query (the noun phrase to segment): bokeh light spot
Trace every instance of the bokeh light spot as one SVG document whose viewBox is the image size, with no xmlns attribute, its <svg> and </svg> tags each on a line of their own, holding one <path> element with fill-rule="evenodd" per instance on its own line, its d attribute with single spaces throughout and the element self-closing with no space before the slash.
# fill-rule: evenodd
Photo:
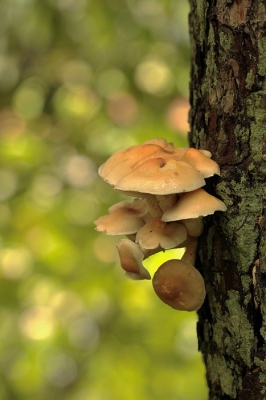
<svg viewBox="0 0 266 400">
<path fill-rule="evenodd" d="M 28 276 L 31 272 L 33 267 L 33 258 L 29 250 L 25 248 L 21 247 L 22 248 L 5 248 L 0 251 L 0 257 L 1 269 L 4 276 L 9 279 L 14 280 L 24 278 Z"/>
<path fill-rule="evenodd" d="M 117 69 L 106 69 L 99 74 L 96 82 L 98 91 L 103 97 L 108 97 L 121 89 L 126 86 L 126 78 L 122 71 L 121 71 Z"/>
<path fill-rule="evenodd" d="M 42 306 L 34 306 L 25 310 L 22 314 L 19 321 L 20 329 L 23 334 L 28 338 L 34 340 L 42 340 L 50 338 L 53 335 L 55 322 L 53 315 L 50 308 Z"/>
<path fill-rule="evenodd" d="M 83 303 L 80 297 L 74 292 L 63 290 L 56 292 L 51 298 L 50 301 L 50 305 L 57 317 L 63 322 L 68 324 L 78 317 L 82 312 L 83 312 L 85 308 Z"/>
<path fill-rule="evenodd" d="M 88 63 L 85 62 L 81 60 L 76 59 L 65 62 L 62 66 L 61 69 L 61 76 L 62 80 L 66 87 L 67 86 L 72 87 L 76 87 L 81 86 L 81 87 L 89 85 L 90 82 L 92 78 L 92 70 Z"/>
<path fill-rule="evenodd" d="M 46 373 L 47 377 L 52 384 L 57 387 L 63 388 L 71 384 L 76 379 L 78 374 L 78 370 L 77 365 L 73 358 L 66 354 L 57 354 L 51 358 L 46 368 Z"/>
<path fill-rule="evenodd" d="M 153 58 L 142 61 L 137 67 L 135 73 L 135 80 L 138 87 L 145 92 L 155 95 L 164 95 L 170 92 L 173 87 L 173 81 L 172 74 L 168 66 L 163 60 L 159 59 L 151 59 Z"/>
<path fill-rule="evenodd" d="M 67 182 L 71 185 L 77 187 L 84 187 L 89 185 L 93 182 L 97 175 L 96 168 L 95 164 L 87 157 L 83 155 L 73 155 L 63 161 L 63 174 Z"/>
<path fill-rule="evenodd" d="M 116 124 L 121 125 L 128 125 L 134 122 L 137 118 L 138 110 L 137 103 L 133 96 L 128 93 L 120 92 L 109 97 L 107 104 L 107 112 L 110 117 Z"/>
<path fill-rule="evenodd" d="M 99 331 L 98 324 L 92 319 L 90 315 L 86 315 L 78 319 L 71 324 L 68 331 L 70 343 L 74 346 L 80 349 L 84 349 L 92 351 L 96 348 L 99 341 Z"/>
</svg>

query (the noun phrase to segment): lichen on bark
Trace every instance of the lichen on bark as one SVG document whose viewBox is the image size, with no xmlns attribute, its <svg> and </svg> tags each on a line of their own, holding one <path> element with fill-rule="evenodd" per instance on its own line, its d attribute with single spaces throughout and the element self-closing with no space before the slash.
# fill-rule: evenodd
<svg viewBox="0 0 266 400">
<path fill-rule="evenodd" d="M 205 230 L 200 243 L 198 265 L 206 281 L 207 296 L 204 306 L 200 311 L 198 327 L 199 345 L 205 361 L 211 400 L 252 399 L 260 400 L 265 399 L 266 387 L 265 367 L 266 363 L 266 223 L 265 219 L 266 197 L 265 189 L 266 171 L 266 13 L 265 2 L 260 0 L 215 0 L 190 0 L 191 11 L 189 16 L 191 44 L 191 76 L 190 99 L 191 106 L 190 119 L 191 130 L 190 142 L 193 147 L 208 149 L 221 167 L 221 176 L 207 183 L 206 189 L 222 199 L 229 208 L 225 216 L 221 213 L 206 219 Z"/>
</svg>

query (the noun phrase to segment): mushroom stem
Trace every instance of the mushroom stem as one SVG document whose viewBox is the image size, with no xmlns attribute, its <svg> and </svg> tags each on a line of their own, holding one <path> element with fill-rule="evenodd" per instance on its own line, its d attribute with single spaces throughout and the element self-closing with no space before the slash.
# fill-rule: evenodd
<svg viewBox="0 0 266 400">
<path fill-rule="evenodd" d="M 161 217 L 163 213 L 158 201 L 155 195 L 147 194 L 145 197 L 148 209 L 149 212 L 153 218 L 160 217 Z"/>
<path fill-rule="evenodd" d="M 194 237 L 192 239 L 192 237 L 188 239 L 190 239 L 187 243 L 185 252 L 181 259 L 184 262 L 193 266 L 194 266 L 196 258 L 198 243 L 198 239 Z"/>
<path fill-rule="evenodd" d="M 172 194 L 168 195 L 156 195 L 156 197 L 160 207 L 162 210 L 164 212 L 176 205 L 177 202 L 179 197 L 178 194 Z"/>
</svg>

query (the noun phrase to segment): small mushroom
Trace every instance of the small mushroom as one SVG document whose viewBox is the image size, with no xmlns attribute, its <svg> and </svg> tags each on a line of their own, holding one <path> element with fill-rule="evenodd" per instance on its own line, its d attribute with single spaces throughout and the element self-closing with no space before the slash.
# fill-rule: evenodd
<svg viewBox="0 0 266 400">
<path fill-rule="evenodd" d="M 120 235 L 124 234 L 129 235 L 136 233 L 144 224 L 145 215 L 147 214 L 147 207 L 146 202 L 140 199 L 135 199 L 132 203 L 124 201 L 118 203 L 109 208 L 109 214 L 101 217 L 94 222 L 96 225 L 96 231 L 104 232 L 109 235 Z"/>
<path fill-rule="evenodd" d="M 181 160 L 185 162 L 194 167 L 197 171 L 201 173 L 204 178 L 207 178 L 214 175 L 215 174 L 220 175 L 220 169 L 217 163 L 209 158 L 210 157 L 206 156 L 201 152 L 193 148 L 189 148 L 184 154 L 181 158 Z"/>
<path fill-rule="evenodd" d="M 155 292 L 162 301 L 173 308 L 178 310 L 193 311 L 197 310 L 202 306 L 206 294 L 204 282 L 203 278 L 199 272 L 189 261 L 194 262 L 196 241 L 192 241 L 188 246 L 182 260 L 171 260 L 167 261 L 160 266 L 154 275 L 152 281 L 153 287 Z"/>
<path fill-rule="evenodd" d="M 175 247 L 179 245 L 184 242 L 187 238 L 187 231 L 184 225 L 178 222 L 166 223 L 161 220 L 161 218 L 154 218 L 148 222 L 141 228 L 139 230 L 136 236 L 136 243 L 139 243 L 140 246 L 145 249 L 154 249 L 160 247 L 163 249 L 170 249 Z"/>
<path fill-rule="evenodd" d="M 200 188 L 193 191 L 183 194 L 174 207 L 166 211 L 163 215 L 162 220 L 166 222 L 186 219 L 195 218 L 212 214 L 216 211 L 226 211 L 227 208 L 223 202 L 217 198 L 209 194 L 203 189 Z"/>
<path fill-rule="evenodd" d="M 119 254 L 121 267 L 126 271 L 126 275 L 130 278 L 134 280 L 151 279 L 149 272 L 145 269 L 142 263 L 145 257 L 144 254 L 138 245 L 128 239 L 121 239 L 117 246 L 118 252 Z"/>
</svg>

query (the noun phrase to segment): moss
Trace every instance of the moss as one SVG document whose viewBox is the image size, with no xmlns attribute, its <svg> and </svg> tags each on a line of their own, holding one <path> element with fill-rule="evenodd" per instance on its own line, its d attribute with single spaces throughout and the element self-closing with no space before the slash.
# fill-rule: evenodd
<svg viewBox="0 0 266 400">
<path fill-rule="evenodd" d="M 231 250 L 231 258 L 237 263 L 239 272 L 240 274 L 245 275 L 249 274 L 250 268 L 257 256 L 257 247 L 259 232 L 257 228 L 257 221 L 259 209 L 262 211 L 262 200 L 260 196 L 254 196 L 254 191 L 256 194 L 256 189 L 260 194 L 260 188 L 255 186 L 251 191 L 250 189 L 249 182 L 246 181 L 247 178 L 243 175 L 240 182 L 233 181 L 229 182 L 225 181 L 220 182 L 217 186 L 217 194 L 221 197 L 228 207 L 227 213 L 221 220 L 222 231 L 226 233 L 229 246 L 232 241 L 234 241 L 235 245 Z"/>
<path fill-rule="evenodd" d="M 228 321 L 228 325 L 227 329 L 231 332 L 231 340 L 235 340 L 236 347 L 239 345 L 238 352 L 247 366 L 251 367 L 252 363 L 252 352 L 254 341 L 254 332 L 252 326 L 247 319 L 246 310 L 243 310 L 240 306 L 240 296 L 238 292 L 231 289 L 228 293 L 228 300 L 226 300 L 226 306 L 228 307 L 230 318 Z"/>
<path fill-rule="evenodd" d="M 258 72 L 261 76 L 265 76 L 266 74 L 266 37 L 262 37 L 259 41 L 258 43 L 258 47 L 260 56 L 259 57 L 258 68 Z"/>
<path fill-rule="evenodd" d="M 220 44 L 223 49 L 228 52 L 231 49 L 232 45 L 232 39 L 230 35 L 222 31 L 219 36 Z M 228 55 L 227 53 L 227 57 L 228 59 Z"/>
<path fill-rule="evenodd" d="M 199 38 L 201 45 L 202 46 L 206 36 L 205 31 L 206 33 L 206 17 L 207 9 L 208 5 L 206 1 L 202 0 L 203 1 L 197 1 L 196 5 L 197 7 L 198 24 L 199 34 Z"/>
<path fill-rule="evenodd" d="M 212 87 L 216 87 L 217 82 L 216 80 L 217 72 L 217 68 L 215 60 L 215 50 L 214 52 L 215 44 L 215 36 L 213 27 L 210 25 L 208 37 L 208 43 L 210 47 L 210 49 L 207 55 L 206 62 L 206 69 L 205 80 L 202 85 L 201 87 L 202 93 L 209 92 L 210 88 Z"/>
<path fill-rule="evenodd" d="M 264 360 L 263 361 L 261 360 L 257 357 L 255 357 L 254 360 L 255 364 L 260 367 L 260 368 L 265 375 L 266 373 L 266 364 Z"/>
<path fill-rule="evenodd" d="M 220 381 L 223 392 L 227 395 L 233 398 L 237 397 L 236 396 L 236 384 L 234 375 L 232 374 L 232 370 L 228 364 L 226 362 L 224 358 L 218 357 L 214 355 L 215 356 L 211 358 L 210 356 L 207 357 L 207 361 L 209 365 L 211 365 L 210 371 L 211 381 L 214 382 L 218 382 Z M 233 369 L 233 364 L 232 367 Z"/>
<path fill-rule="evenodd" d="M 249 169 L 250 173 L 258 179 L 265 179 L 266 175 L 266 158 L 264 153 L 266 145 L 265 116 L 266 98 L 266 91 L 260 91 L 250 95 L 247 101 L 247 111 L 248 115 L 252 121 L 250 125 L 250 146 L 251 152 L 253 156 L 253 162 L 250 164 Z M 264 145 L 261 144 L 265 143 Z"/>
<path fill-rule="evenodd" d="M 244 303 L 246 306 L 250 302 L 252 298 L 250 290 L 252 283 L 251 277 L 248 275 L 244 275 L 246 276 L 242 276 L 241 279 L 242 284 L 245 295 L 244 299 Z"/>
<path fill-rule="evenodd" d="M 263 396 L 266 392 L 266 377 L 265 373 L 260 373 L 259 376 L 259 380 L 262 385 L 263 387 L 264 385 L 264 387 L 261 392 L 261 393 Z"/>
<path fill-rule="evenodd" d="M 246 79 L 246 88 L 250 90 L 251 89 L 253 84 L 254 84 L 255 78 L 255 72 L 252 68 L 247 74 Z"/>
</svg>

